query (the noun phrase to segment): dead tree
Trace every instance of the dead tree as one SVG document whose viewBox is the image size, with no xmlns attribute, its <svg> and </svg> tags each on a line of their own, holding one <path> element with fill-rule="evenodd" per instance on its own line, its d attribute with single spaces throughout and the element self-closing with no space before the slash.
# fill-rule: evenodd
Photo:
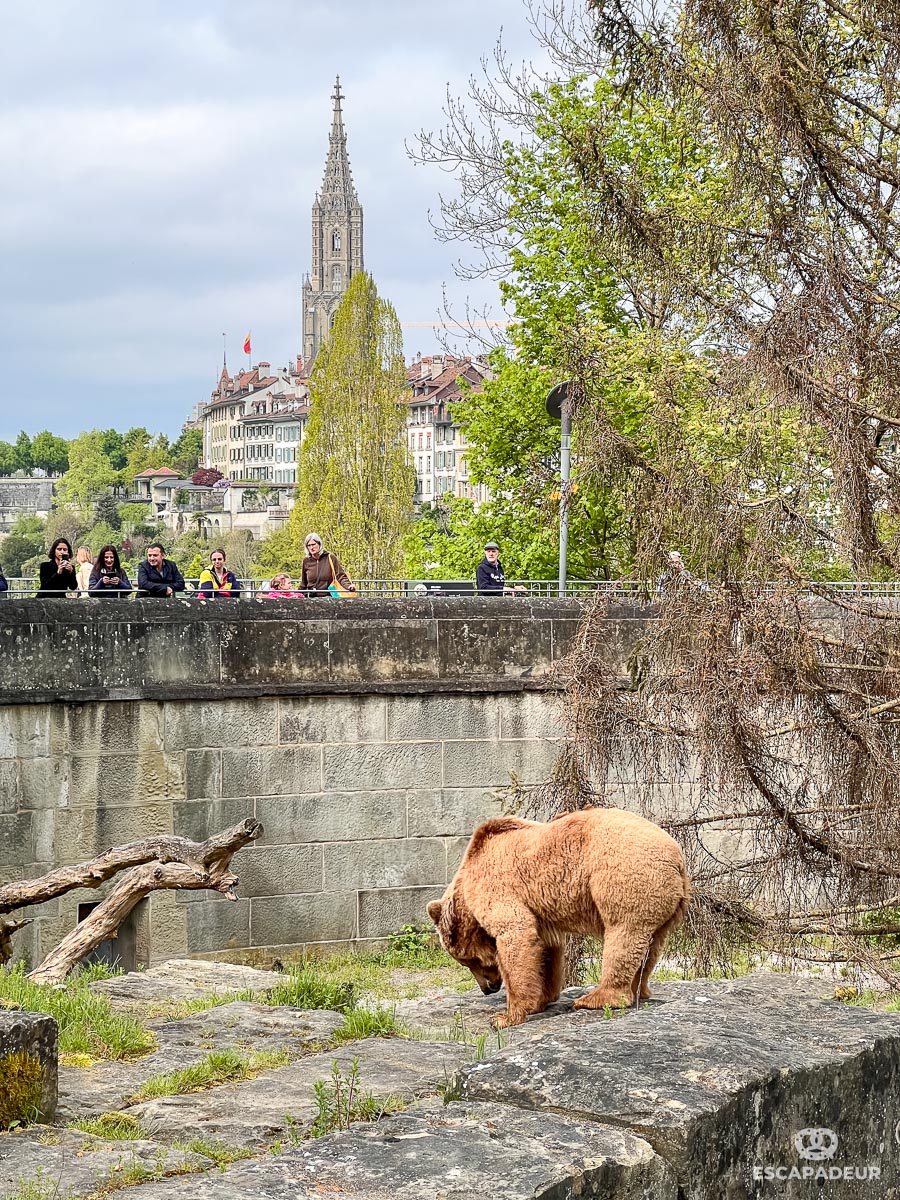
<svg viewBox="0 0 900 1200">
<path fill-rule="evenodd" d="M 29 923 L 28 919 L 5 920 L 7 914 L 53 899 L 77 888 L 96 887 L 124 871 L 107 897 L 29 974 L 38 983 L 53 983 L 64 979 L 78 962 L 102 941 L 113 936 L 137 903 L 151 892 L 166 889 L 209 889 L 232 901 L 237 899 L 234 891 L 239 879 L 229 870 L 233 854 L 261 836 L 264 827 L 254 819 L 248 819 L 198 844 L 180 837 L 164 835 L 112 848 L 88 861 L 56 869 L 36 879 L 9 883 L 0 887 L 0 963 L 8 960 L 12 952 L 12 933 Z"/>
</svg>

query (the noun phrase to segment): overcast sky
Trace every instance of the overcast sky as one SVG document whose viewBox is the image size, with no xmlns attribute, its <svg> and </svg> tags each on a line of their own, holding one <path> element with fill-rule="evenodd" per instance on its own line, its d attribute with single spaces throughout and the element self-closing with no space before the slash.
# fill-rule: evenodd
<svg viewBox="0 0 900 1200">
<path fill-rule="evenodd" d="M 300 350 L 300 284 L 310 265 L 310 209 L 327 157 L 334 77 L 340 73 L 351 167 L 365 214 L 365 264 L 403 322 L 436 320 L 445 281 L 456 299 L 493 297 L 496 287 L 453 281 L 453 249 L 435 241 L 426 216 L 445 180 L 436 169 L 412 165 L 403 146 L 421 128 L 439 127 L 447 83 L 459 94 L 503 28 L 503 42 L 516 59 L 533 56 L 523 0 L 459 0 L 451 7 L 410 1 L 310 0 L 142 0 L 43 0 L 4 7 L 4 67 L 0 80 L 0 311 L 4 353 L 0 439 L 47 428 L 67 437 L 93 427 L 145 425 L 175 437 L 194 404 L 207 398 L 221 368 L 222 332 L 227 332 L 229 368 L 240 365 L 243 336 L 253 328 L 253 358 L 283 365 Z M 405 330 L 407 355 L 437 349 L 431 328 Z"/>
</svg>

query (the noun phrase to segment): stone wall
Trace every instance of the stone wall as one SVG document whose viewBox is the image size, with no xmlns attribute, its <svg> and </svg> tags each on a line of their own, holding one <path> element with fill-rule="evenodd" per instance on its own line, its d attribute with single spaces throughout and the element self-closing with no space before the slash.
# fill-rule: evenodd
<svg viewBox="0 0 900 1200">
<path fill-rule="evenodd" d="M 371 942 L 424 917 L 425 903 L 443 891 L 477 822 L 499 811 L 496 795 L 514 776 L 525 785 L 545 780 L 559 750 L 559 695 L 545 676 L 570 643 L 582 611 L 573 603 L 448 599 L 402 602 L 202 604 L 198 602 L 24 601 L 0 605 L 0 643 L 6 663 L 0 693 L 0 879 L 27 877 L 146 835 L 170 831 L 198 839 L 251 815 L 263 823 L 265 836 L 233 859 L 241 880 L 237 904 L 201 892 L 157 893 L 141 903 L 130 931 L 139 964 L 187 953 L 264 962 L 290 948 Z M 34 961 L 77 921 L 79 905 L 96 902 L 103 892 L 82 889 L 38 909 L 18 944 Z"/>
</svg>

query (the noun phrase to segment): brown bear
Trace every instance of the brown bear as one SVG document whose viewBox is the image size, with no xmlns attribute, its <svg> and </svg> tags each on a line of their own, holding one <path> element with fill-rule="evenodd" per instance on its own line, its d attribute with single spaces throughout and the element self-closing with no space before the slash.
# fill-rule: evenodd
<svg viewBox="0 0 900 1200">
<path fill-rule="evenodd" d="M 565 935 L 578 934 L 604 938 L 600 985 L 574 1002 L 580 1008 L 628 1005 L 651 996 L 647 983 L 669 932 L 681 922 L 691 894 L 681 847 L 655 823 L 623 810 L 588 808 L 542 823 L 508 817 L 489 820 L 474 832 L 459 868 L 443 898 L 426 906 L 444 949 L 471 972 L 486 995 L 507 985 L 507 1011 L 494 1022 L 499 1027 L 519 1024 L 557 999 L 563 986 Z"/>
</svg>

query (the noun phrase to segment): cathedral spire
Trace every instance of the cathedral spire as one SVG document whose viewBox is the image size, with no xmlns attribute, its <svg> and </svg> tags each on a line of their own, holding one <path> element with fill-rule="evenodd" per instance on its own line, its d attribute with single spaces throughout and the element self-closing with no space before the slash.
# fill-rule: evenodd
<svg viewBox="0 0 900 1200">
<path fill-rule="evenodd" d="M 337 75 L 334 92 L 332 94 L 333 106 L 332 128 L 329 137 L 329 148 L 320 196 L 323 205 L 332 209 L 339 205 L 349 208 L 358 202 L 353 182 L 347 149 L 341 102 L 344 97 L 340 87 L 340 79 Z"/>
<path fill-rule="evenodd" d="M 328 151 L 322 185 L 312 207 L 312 239 L 311 270 L 303 287 L 303 356 L 309 370 L 321 344 L 330 331 L 336 309 L 353 274 L 364 269 L 363 256 L 363 213 L 353 182 L 347 150 L 347 139 L 343 121 L 342 102 L 344 98 L 338 76 L 332 93 L 333 109 Z"/>
</svg>

